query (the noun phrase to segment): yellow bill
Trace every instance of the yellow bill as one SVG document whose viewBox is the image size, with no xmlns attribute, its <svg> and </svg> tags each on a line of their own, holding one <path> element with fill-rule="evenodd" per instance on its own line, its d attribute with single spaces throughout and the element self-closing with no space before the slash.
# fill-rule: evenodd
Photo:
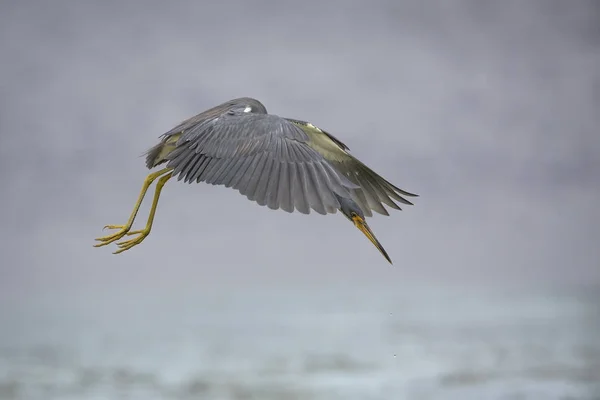
<svg viewBox="0 0 600 400">
<path fill-rule="evenodd" d="M 366 222 L 363 218 L 357 215 L 352 215 L 352 221 L 357 228 L 366 236 L 381 253 L 387 260 L 391 264 L 393 264 L 390 258 L 387 253 L 383 247 L 377 239 Z"/>
</svg>

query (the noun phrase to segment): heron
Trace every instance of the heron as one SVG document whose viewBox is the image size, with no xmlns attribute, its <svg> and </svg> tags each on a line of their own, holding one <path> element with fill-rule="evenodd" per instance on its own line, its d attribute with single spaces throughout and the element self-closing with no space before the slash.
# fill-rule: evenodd
<svg viewBox="0 0 600 400">
<path fill-rule="evenodd" d="M 141 243 L 150 234 L 161 193 L 166 183 L 174 177 L 187 183 L 204 183 L 232 188 L 256 203 L 271 209 L 308 214 L 313 210 L 321 215 L 334 214 L 338 210 L 366 236 L 391 265 L 392 260 L 365 220 L 375 213 L 390 216 L 384 205 L 401 211 L 397 203 L 414 205 L 404 197 L 418 197 L 418 195 L 398 188 L 351 155 L 349 147 L 331 134 L 309 122 L 270 114 L 261 102 L 251 97 L 241 97 L 223 103 L 187 119 L 159 137 L 159 142 L 143 154 L 148 169 L 161 168 L 148 174 L 129 218 L 124 225 L 106 225 L 104 229 L 117 230 L 110 234 L 96 239 L 95 247 L 104 246 L 128 236 L 134 237 L 116 243 L 118 250 L 113 254 L 119 254 Z M 157 181 L 145 228 L 138 230 L 131 230 L 136 216 L 147 192 L 154 181 Z"/>
</svg>

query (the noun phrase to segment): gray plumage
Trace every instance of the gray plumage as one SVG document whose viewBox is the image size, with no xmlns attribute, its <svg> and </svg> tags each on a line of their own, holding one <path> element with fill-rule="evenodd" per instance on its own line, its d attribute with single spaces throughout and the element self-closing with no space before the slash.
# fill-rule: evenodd
<svg viewBox="0 0 600 400">
<path fill-rule="evenodd" d="M 401 209 L 393 200 L 406 204 L 413 204 L 401 196 L 417 196 L 394 186 L 348 153 L 348 147 L 330 134 L 307 122 L 268 114 L 265 106 L 253 98 L 239 98 L 222 104 L 186 120 L 162 136 L 159 144 L 148 151 L 146 162 L 148 169 L 164 163 L 173 170 L 173 176 L 186 182 L 202 182 L 234 188 L 249 199 L 272 209 L 282 209 L 288 212 L 298 211 L 307 215 L 311 209 L 321 214 L 334 213 L 340 208 L 340 198 L 349 199 L 367 216 L 372 216 L 371 210 L 389 216 L 384 204 L 395 209 Z M 162 151 L 170 145 L 169 151 Z"/>
<path fill-rule="evenodd" d="M 385 205 L 400 210 L 395 201 L 405 204 L 413 204 L 402 196 L 417 196 L 393 185 L 350 154 L 347 146 L 332 135 L 308 122 L 269 114 L 259 101 L 246 97 L 229 101 L 201 113 L 183 122 L 161 136 L 160 142 L 146 152 L 146 166 L 150 169 L 164 163 L 168 164 L 163 168 L 148 174 L 132 212 L 126 224 L 104 226 L 118 231 L 98 238 L 96 247 L 105 246 L 127 235 L 138 235 L 133 238 L 117 243 L 117 254 L 140 244 L 150 233 L 161 192 L 167 181 L 174 177 L 185 182 L 201 182 L 233 188 L 260 205 L 292 212 L 296 210 L 307 215 L 311 209 L 321 214 L 335 213 L 339 209 L 373 244 L 391 264 L 391 259 L 366 222 L 365 217 L 372 216 L 372 211 L 389 216 Z M 148 188 L 157 179 L 154 195 L 145 229 L 130 231 Z"/>
</svg>

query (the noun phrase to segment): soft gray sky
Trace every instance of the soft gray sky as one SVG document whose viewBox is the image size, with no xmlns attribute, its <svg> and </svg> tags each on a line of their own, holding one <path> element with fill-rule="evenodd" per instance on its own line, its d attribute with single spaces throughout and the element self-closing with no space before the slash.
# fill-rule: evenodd
<svg viewBox="0 0 600 400">
<path fill-rule="evenodd" d="M 221 281 L 246 285 L 304 282 L 405 285 L 415 281 L 440 284 L 445 282 L 563 284 L 600 282 L 600 182 L 600 8 L 595 1 L 302 1 L 217 1 L 87 1 L 4 1 L 0 7 L 0 174 L 2 181 L 0 220 L 0 291 L 17 293 L 148 287 L 204 287 Z M 342 139 L 360 159 L 401 188 L 421 194 L 415 205 L 388 217 L 377 216 L 369 222 L 396 264 L 391 268 L 365 238 L 338 214 L 331 216 L 289 214 L 260 207 L 228 188 L 170 182 L 163 194 L 153 233 L 143 244 L 119 256 L 111 255 L 112 247 L 92 248 L 103 225 L 125 223 L 147 171 L 140 155 L 177 122 L 228 99 L 242 96 L 257 97 L 271 113 L 311 121 Z"/>
</svg>

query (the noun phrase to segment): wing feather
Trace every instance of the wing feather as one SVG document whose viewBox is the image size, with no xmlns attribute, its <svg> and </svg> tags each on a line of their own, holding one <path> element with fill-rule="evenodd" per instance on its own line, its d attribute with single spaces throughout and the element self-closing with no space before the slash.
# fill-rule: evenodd
<svg viewBox="0 0 600 400">
<path fill-rule="evenodd" d="M 210 156 L 207 164 L 200 175 L 197 177 L 198 181 L 205 181 L 205 180 L 208 175 L 213 169 L 217 163 L 219 161 L 216 159 L 211 157 Z"/>
<path fill-rule="evenodd" d="M 242 180 L 245 175 L 247 170 L 251 167 L 254 160 L 254 156 L 248 156 L 244 158 L 244 162 L 238 170 L 232 180 L 231 187 L 240 191 L 241 194 L 241 187 L 243 183 Z"/>
<path fill-rule="evenodd" d="M 223 179 L 228 171 L 231 170 L 232 167 L 236 160 L 235 159 L 227 158 L 229 159 L 224 159 L 224 161 L 219 168 L 210 181 L 207 180 L 206 183 L 212 184 L 214 185 L 223 184 Z"/>
<path fill-rule="evenodd" d="M 267 196 L 267 191 L 270 178 L 273 173 L 273 165 L 276 161 L 272 158 L 266 157 L 265 163 L 259 180 L 257 186 L 255 193 L 255 199 L 258 204 L 262 206 L 266 205 L 268 201 Z"/>
<path fill-rule="evenodd" d="M 272 170 L 270 175 L 268 184 L 267 189 L 266 198 L 267 206 L 274 210 L 278 208 L 278 204 L 277 201 L 278 197 L 280 176 L 281 170 L 282 162 L 277 160 L 273 160 Z"/>
<path fill-rule="evenodd" d="M 267 161 L 267 157 L 268 157 L 266 153 L 261 153 L 256 156 L 258 160 L 256 167 L 252 172 L 252 174 L 248 184 L 247 191 L 247 198 L 254 201 L 258 200 L 256 196 L 258 191 L 259 184 Z"/>
<path fill-rule="evenodd" d="M 201 177 L 202 181 L 206 182 L 204 183 L 209 183 L 212 178 L 221 166 L 223 160 L 221 159 L 215 158 L 211 158 L 210 164 L 203 173 Z"/>
<path fill-rule="evenodd" d="M 196 182 L 200 182 L 200 177 L 201 175 L 207 167 L 210 162 L 211 158 L 203 155 L 202 154 L 203 160 L 197 171 L 192 175 L 194 176 L 190 176 L 190 182 L 194 181 Z"/>
<path fill-rule="evenodd" d="M 185 182 L 189 183 L 195 179 L 196 173 L 199 170 L 203 163 L 206 159 L 203 155 L 200 156 L 195 158 L 195 164 L 190 167 L 190 171 L 188 175 L 185 178 Z"/>
<path fill-rule="evenodd" d="M 290 165 L 290 171 L 294 176 L 292 191 L 292 196 L 294 200 L 294 204 L 297 211 L 304 214 L 309 214 L 309 207 L 306 198 L 303 186 L 303 164 L 294 163 Z"/>
<path fill-rule="evenodd" d="M 219 161 L 217 161 L 215 166 L 206 177 L 205 179 L 205 183 L 210 184 L 215 184 L 219 177 L 223 172 L 223 171 L 227 169 L 231 160 L 232 159 L 216 159 Z"/>
<path fill-rule="evenodd" d="M 339 205 L 338 199 L 334 196 L 333 192 L 325 189 L 332 185 L 328 174 L 326 170 L 322 164 L 318 163 L 313 163 L 312 166 L 314 170 L 314 177 L 318 184 L 320 188 L 319 192 L 325 205 L 333 205 L 335 210 Z"/>
<path fill-rule="evenodd" d="M 234 188 L 247 197 L 261 205 L 292 212 L 296 210 L 307 215 L 311 209 L 321 214 L 334 213 L 340 205 L 336 196 L 351 197 L 350 191 L 358 187 L 355 183 L 343 176 L 317 151 L 308 145 L 309 138 L 304 131 L 292 123 L 275 115 L 247 113 L 243 115 L 232 112 L 222 112 L 203 119 L 197 116 L 194 121 L 180 124 L 180 130 L 174 129 L 163 136 L 165 141 L 171 136 L 177 135 L 174 149 L 165 158 L 168 167 L 173 168 L 173 175 L 187 182 L 202 182 Z"/>
<path fill-rule="evenodd" d="M 181 160 L 173 171 L 173 175 L 175 175 L 179 174 L 182 170 L 187 169 L 192 169 L 190 168 L 194 166 L 193 165 L 192 161 L 195 161 L 195 156 L 196 156 L 194 152 L 190 150 L 189 150 L 185 152 L 182 152 L 180 156 Z M 183 175 L 179 175 L 177 180 L 181 180 L 185 176 Z"/>
<path fill-rule="evenodd" d="M 293 212 L 294 208 L 291 195 L 291 187 L 293 176 L 290 175 L 289 169 L 290 163 L 283 161 L 280 167 L 277 202 L 282 209 L 288 212 Z"/>
<path fill-rule="evenodd" d="M 383 206 L 380 201 L 370 182 L 362 175 L 358 174 L 356 177 L 359 184 L 365 196 L 367 202 L 369 206 L 372 210 L 384 215 L 390 215 L 387 211 Z"/>
<path fill-rule="evenodd" d="M 245 158 L 239 157 L 241 158 L 236 158 L 232 159 L 234 162 L 232 166 L 230 168 L 226 173 L 225 177 L 223 179 L 223 183 L 225 187 L 229 188 L 232 186 L 234 178 L 235 178 L 239 170 L 240 170 L 247 160 L 247 158 Z"/>
<path fill-rule="evenodd" d="M 401 209 L 393 200 L 405 204 L 412 205 L 412 203 L 402 196 L 417 196 L 417 195 L 398 188 L 386 180 L 349 153 L 348 147 L 330 134 L 307 122 L 289 119 L 287 120 L 295 124 L 305 132 L 309 138 L 308 145 L 320 154 L 328 161 L 328 166 L 334 168 L 343 185 L 348 188 L 354 201 L 359 204 L 366 216 L 372 216 L 372 211 L 385 215 L 390 215 L 383 204 L 395 209 Z M 355 187 L 348 186 L 348 182 L 355 185 Z M 300 151 L 306 151 L 305 147 Z"/>
<path fill-rule="evenodd" d="M 307 172 L 306 176 L 307 178 L 307 182 L 306 189 L 308 194 L 310 206 L 318 213 L 323 215 L 327 213 L 325 204 L 328 202 L 324 199 L 325 195 L 322 195 L 323 189 L 323 185 L 319 178 L 313 162 L 305 164 Z"/>
<path fill-rule="evenodd" d="M 256 169 L 260 160 L 259 159 L 260 154 L 256 155 L 253 155 L 249 158 L 251 161 L 247 169 L 239 174 L 240 179 L 237 188 L 242 195 L 247 195 L 250 184 L 253 178 L 254 172 Z"/>
</svg>

